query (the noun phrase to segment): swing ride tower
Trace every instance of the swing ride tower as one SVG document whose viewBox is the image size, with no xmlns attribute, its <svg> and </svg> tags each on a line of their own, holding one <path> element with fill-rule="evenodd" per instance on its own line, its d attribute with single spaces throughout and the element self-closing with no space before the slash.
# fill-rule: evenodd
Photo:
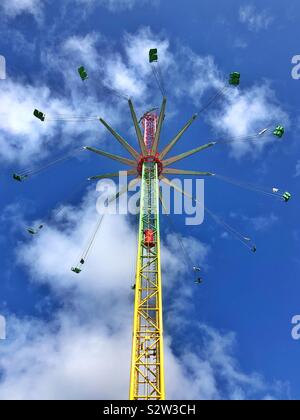
<svg viewBox="0 0 300 420">
<path fill-rule="evenodd" d="M 170 165 L 211 148 L 218 144 L 228 144 L 239 141 L 255 142 L 270 132 L 269 127 L 256 134 L 247 137 L 212 141 L 180 154 L 171 157 L 167 156 L 196 119 L 198 115 L 227 93 L 230 86 L 238 87 L 240 82 L 240 74 L 236 72 L 231 73 L 227 84 L 209 99 L 199 112 L 191 117 L 179 132 L 160 150 L 160 141 L 161 131 L 165 117 L 166 101 L 163 79 L 158 63 L 157 48 L 149 51 L 149 57 L 155 79 L 161 91 L 163 98 L 159 116 L 155 108 L 145 113 L 139 122 L 132 101 L 128 98 L 111 89 L 111 93 L 128 101 L 129 106 L 139 146 L 137 150 L 119 134 L 102 118 L 90 116 L 59 116 L 53 119 L 37 109 L 32 114 L 42 122 L 53 121 L 68 121 L 75 122 L 98 120 L 110 133 L 131 157 L 120 156 L 91 146 L 81 147 L 80 151 L 86 150 L 106 158 L 111 159 L 129 167 L 126 171 L 127 176 L 133 176 L 132 180 L 116 194 L 108 199 L 109 204 L 140 182 L 140 207 L 136 271 L 133 325 L 129 399 L 134 400 L 165 400 L 163 328 L 162 281 L 161 274 L 159 200 L 163 206 L 158 184 L 162 182 L 184 195 L 189 196 L 169 179 L 168 175 L 187 175 L 221 179 L 232 184 L 265 194 L 287 202 L 291 199 L 291 193 L 281 191 L 277 188 L 268 189 L 238 182 L 212 172 L 175 168 Z M 257 249 L 252 239 L 241 234 L 218 217 L 205 207 L 205 211 L 210 215 L 215 222 L 255 253 Z M 101 225 L 104 214 L 101 214 L 88 246 L 77 265 L 71 269 L 75 274 L 80 274 L 90 252 L 92 244 Z M 43 167 L 13 174 L 14 181 L 21 182 L 49 167 L 48 163 Z M 119 172 L 91 176 L 88 181 L 119 177 Z M 284 126 L 278 125 L 273 132 L 274 137 L 282 138 L 284 134 Z M 37 235 L 44 228 L 43 224 L 26 230 L 32 235 Z M 88 80 L 88 74 L 83 66 L 77 70 L 83 82 Z M 188 258 L 187 267 L 197 273 L 202 270 Z M 51 164 L 55 164 L 73 156 L 74 152 L 65 158 L 57 159 Z M 195 283 L 200 285 L 202 281 L 200 276 Z M 183 254 L 188 255 L 182 242 Z"/>
<path fill-rule="evenodd" d="M 162 298 L 161 266 L 160 257 L 159 196 L 159 177 L 161 170 L 161 164 L 157 156 L 152 156 L 152 148 L 154 143 L 157 126 L 157 116 L 152 113 L 144 116 L 143 120 L 144 134 L 144 143 L 148 154 L 142 158 L 138 166 L 141 178 L 140 215 L 139 222 L 138 248 L 136 270 L 135 296 L 133 330 L 130 390 L 130 400 L 164 400 L 165 398 L 164 365 L 163 333 Z"/>
</svg>

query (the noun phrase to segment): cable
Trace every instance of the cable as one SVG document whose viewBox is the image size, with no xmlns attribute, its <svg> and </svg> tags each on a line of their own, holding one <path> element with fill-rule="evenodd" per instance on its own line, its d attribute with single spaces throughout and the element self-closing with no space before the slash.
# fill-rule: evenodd
<svg viewBox="0 0 300 420">
<path fill-rule="evenodd" d="M 153 65 L 151 66 L 152 72 L 153 74 L 158 87 L 160 91 L 162 96 L 164 96 L 164 92 L 162 87 L 160 83 L 160 81 Z"/>
<path fill-rule="evenodd" d="M 244 236 L 239 232 L 235 229 L 226 223 L 212 212 L 206 207 L 205 206 L 205 211 L 211 216 L 216 223 L 224 227 L 226 231 L 230 233 L 234 236 L 249 249 L 254 252 L 256 252 L 256 247 L 254 243 L 252 242 L 251 238 Z"/>
<path fill-rule="evenodd" d="M 280 198 L 282 198 L 282 194 L 279 192 L 273 192 L 267 191 L 265 190 L 270 188 L 266 187 L 263 187 L 257 186 L 253 184 L 240 182 L 240 181 L 232 179 L 231 178 L 216 174 L 214 174 L 215 177 L 220 179 L 228 183 L 256 192 L 262 193 L 269 196 L 274 196 Z"/>
<path fill-rule="evenodd" d="M 85 181 L 80 182 L 78 186 L 73 190 L 71 192 L 61 204 L 62 206 L 61 208 L 54 212 L 53 216 L 56 217 L 67 207 L 67 203 L 69 203 L 74 196 L 81 190 L 82 186 L 88 183 L 88 180 L 83 180 Z"/>
<path fill-rule="evenodd" d="M 94 233 L 93 233 L 91 238 L 88 244 L 88 246 L 86 250 L 82 255 L 82 260 L 86 261 L 87 258 L 91 250 L 93 243 L 100 228 L 105 214 L 103 213 L 100 217 L 97 223 Z"/>
<path fill-rule="evenodd" d="M 85 180 L 81 182 L 74 188 L 76 189 L 72 189 L 71 193 L 66 196 L 65 200 L 61 203 L 57 202 L 55 206 L 53 207 L 56 208 L 60 203 L 60 208 L 53 213 L 53 209 L 49 210 L 46 215 L 44 219 L 42 221 L 39 227 L 39 229 L 32 229 L 32 232 L 37 233 L 38 230 L 44 227 L 44 226 L 52 217 L 56 218 L 59 214 L 63 212 L 63 210 L 67 207 L 67 203 L 70 202 L 73 197 L 81 190 L 82 186 L 88 182 L 89 181 Z"/>
<path fill-rule="evenodd" d="M 64 116 L 60 115 L 56 118 L 52 117 L 48 118 L 46 115 L 45 122 L 88 122 L 96 121 L 99 120 L 99 116 L 90 116 L 92 117 L 84 116 Z"/>
<path fill-rule="evenodd" d="M 159 63 L 157 62 L 152 62 L 154 63 L 150 64 L 156 76 L 157 81 L 161 89 L 163 95 L 165 94 L 164 87 L 163 78 L 162 80 L 161 73 L 159 71 Z"/>
<path fill-rule="evenodd" d="M 160 91 L 163 97 L 165 96 L 164 90 L 162 85 L 161 84 L 161 80 L 160 82 L 159 76 L 155 67 L 153 63 L 151 64 L 150 62 L 150 66 L 152 70 L 153 75 Z"/>
<path fill-rule="evenodd" d="M 165 211 L 165 213 L 168 217 L 169 222 L 171 226 L 171 228 L 175 234 L 177 240 L 183 252 L 183 257 L 184 255 L 185 261 L 188 269 L 189 271 L 191 267 L 196 267 L 196 266 L 191 259 L 188 253 L 187 252 L 183 242 L 180 236 L 176 234 L 176 231 L 173 221 L 164 204 L 163 201 L 161 191 L 160 194 L 160 200 L 163 207 Z"/>
<path fill-rule="evenodd" d="M 21 173 L 21 176 L 25 176 L 27 177 L 35 175 L 52 166 L 56 164 L 67 160 L 73 157 L 75 155 L 73 154 L 56 160 L 47 164 L 37 169 L 32 169 L 31 171 L 23 173 Z"/>
<path fill-rule="evenodd" d="M 71 268 L 71 272 L 72 271 L 77 274 L 81 273 L 82 269 L 82 267 L 86 262 L 92 246 L 98 231 L 102 223 L 104 216 L 104 214 L 102 214 L 99 219 L 97 223 L 95 231 L 94 231 L 86 249 L 81 255 L 81 257 L 79 257 L 79 261 L 75 266 Z"/>
<path fill-rule="evenodd" d="M 22 177 L 27 177 L 35 175 L 52 166 L 58 163 L 68 160 L 72 158 L 78 153 L 85 150 L 81 147 L 76 149 L 72 152 L 67 154 L 62 157 L 58 158 L 51 162 L 47 164 L 35 169 L 35 168 L 25 170 L 20 173 L 21 178 Z"/>
<path fill-rule="evenodd" d="M 269 131 L 270 129 L 269 128 L 262 130 L 260 133 L 251 135 L 245 136 L 236 137 L 231 139 L 224 139 L 216 140 L 216 143 L 220 144 L 233 143 L 243 142 L 253 140 L 255 140 L 259 138 L 263 138 Z"/>
<path fill-rule="evenodd" d="M 98 232 L 101 226 L 103 220 L 106 213 L 102 213 L 104 214 L 101 214 L 99 219 L 96 225 L 96 227 L 89 241 L 86 249 L 81 256 L 80 263 L 76 265 L 78 266 L 72 268 L 72 271 L 78 274 L 82 271 L 79 267 L 83 265 L 86 261 L 89 255 L 95 239 Z M 112 196 L 109 200 L 108 198 L 108 204 L 109 204 L 116 199 L 116 196 Z"/>
<path fill-rule="evenodd" d="M 108 91 L 109 93 L 114 95 L 118 97 L 119 98 L 123 99 L 127 101 L 129 100 L 129 97 L 121 93 L 114 89 L 103 84 L 101 84 L 101 86 L 103 89 Z M 87 86 L 86 82 L 92 79 L 89 78 L 84 81 Z"/>
<path fill-rule="evenodd" d="M 212 218 L 216 223 L 221 225 L 222 226 L 229 232 L 234 236 L 248 248 L 251 249 L 252 252 L 256 252 L 257 248 L 253 242 L 250 246 L 248 242 L 251 242 L 251 238 L 244 236 L 235 229 L 223 221 L 218 217 L 211 211 L 206 207 L 204 207 L 204 209 Z M 182 194 L 186 195 L 188 197 L 197 204 L 199 202 L 189 194 L 188 194 L 183 191 L 182 190 Z"/>
<path fill-rule="evenodd" d="M 102 85 L 104 89 L 108 91 L 112 94 L 118 97 L 127 101 L 129 100 L 129 97 L 123 94 L 122 94 L 116 90 L 108 87 L 104 85 Z"/>
<path fill-rule="evenodd" d="M 166 96 L 166 92 L 165 83 L 163 75 L 159 61 L 157 63 L 157 67 L 158 73 L 160 77 L 161 82 L 165 96 Z"/>
<path fill-rule="evenodd" d="M 209 100 L 198 112 L 198 114 L 202 113 L 203 112 L 213 103 L 227 91 L 230 88 L 226 86 L 222 89 L 218 90 L 216 94 L 212 96 Z"/>
</svg>

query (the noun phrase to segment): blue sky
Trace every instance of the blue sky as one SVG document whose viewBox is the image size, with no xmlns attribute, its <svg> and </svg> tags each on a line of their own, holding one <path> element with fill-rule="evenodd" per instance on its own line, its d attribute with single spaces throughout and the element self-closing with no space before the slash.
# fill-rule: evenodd
<svg viewBox="0 0 300 420">
<path fill-rule="evenodd" d="M 148 48 L 158 47 L 167 90 L 168 108 L 162 139 L 164 145 L 205 102 L 231 71 L 241 71 L 242 86 L 198 118 L 176 147 L 176 154 L 221 137 L 252 134 L 269 125 L 284 124 L 287 128 L 283 141 L 268 136 L 261 145 L 236 143 L 207 150 L 175 165 L 181 168 L 211 171 L 253 184 L 275 186 L 292 191 L 293 199 L 289 204 L 212 179 L 205 181 L 205 203 L 212 211 L 255 240 L 259 251 L 254 255 L 207 218 L 202 226 L 186 227 L 182 216 L 174 216 L 177 232 L 171 231 L 166 218 L 162 218 L 167 380 L 168 398 L 218 399 L 285 398 L 299 399 L 300 379 L 297 371 L 300 343 L 291 339 L 291 318 L 300 313 L 298 196 L 300 155 L 298 147 L 300 81 L 291 77 L 292 57 L 299 54 L 299 2 L 266 1 L 179 1 L 89 0 L 61 1 L 59 7 L 48 1 L 5 1 L 1 2 L 0 53 L 6 58 L 7 78 L 0 81 L 1 232 L 2 272 L 0 286 L 0 313 L 6 316 L 8 339 L 0 342 L 0 398 L 127 398 L 132 310 L 131 282 L 133 277 L 136 241 L 136 221 L 122 216 L 108 216 L 99 235 L 86 270 L 78 277 L 69 272 L 97 219 L 95 204 L 97 193 L 93 185 L 76 192 L 61 218 L 55 216 L 37 238 L 28 237 L 23 227 L 41 220 L 86 177 L 120 168 L 115 162 L 86 154 L 53 168 L 21 184 L 12 182 L 11 175 L 16 170 L 48 161 L 77 147 L 89 144 L 120 154 L 126 155 L 97 121 L 83 124 L 49 122 L 43 125 L 31 117 L 35 106 L 48 114 L 100 115 L 112 123 L 133 145 L 137 146 L 126 102 L 107 93 L 102 86 L 110 86 L 133 98 L 139 113 L 161 102 L 160 93 L 152 79 L 147 60 Z M 197 289 L 181 255 L 176 235 L 180 235 L 193 258 L 205 267 L 205 284 Z M 76 72 L 83 63 L 89 70 L 90 78 L 87 84 L 82 84 Z"/>
</svg>

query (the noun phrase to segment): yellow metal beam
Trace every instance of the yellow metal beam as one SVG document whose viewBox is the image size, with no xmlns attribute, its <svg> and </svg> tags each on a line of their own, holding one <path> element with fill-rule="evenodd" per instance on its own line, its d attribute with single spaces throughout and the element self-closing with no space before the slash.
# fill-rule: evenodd
<svg viewBox="0 0 300 420">
<path fill-rule="evenodd" d="M 133 329 L 132 352 L 130 387 L 130 400 L 165 400 L 164 361 L 162 303 L 162 292 L 160 250 L 159 209 L 159 192 L 158 169 L 156 163 L 144 163 L 141 184 L 140 218 L 137 262 Z M 145 242 L 144 233 L 146 229 L 151 229 L 154 235 L 153 246 L 149 247 Z"/>
</svg>

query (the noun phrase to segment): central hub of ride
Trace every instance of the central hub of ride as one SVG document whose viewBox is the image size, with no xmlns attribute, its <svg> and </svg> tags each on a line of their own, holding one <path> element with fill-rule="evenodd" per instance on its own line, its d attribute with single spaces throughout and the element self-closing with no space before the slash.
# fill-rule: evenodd
<svg viewBox="0 0 300 420">
<path fill-rule="evenodd" d="M 142 176 L 143 164 L 146 163 L 151 163 L 157 164 L 158 172 L 158 176 L 160 176 L 163 170 L 163 166 L 162 162 L 159 158 L 159 154 L 158 153 L 154 156 L 150 155 L 145 156 L 141 156 L 137 166 L 137 171 L 140 176 Z"/>
</svg>

